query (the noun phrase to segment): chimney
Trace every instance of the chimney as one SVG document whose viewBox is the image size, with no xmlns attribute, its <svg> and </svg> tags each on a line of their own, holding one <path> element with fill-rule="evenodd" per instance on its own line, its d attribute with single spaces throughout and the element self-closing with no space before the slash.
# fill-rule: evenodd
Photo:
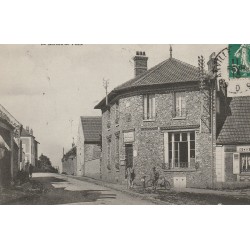
<svg viewBox="0 0 250 250">
<path fill-rule="evenodd" d="M 148 57 L 146 57 L 146 53 L 144 52 L 138 51 L 137 50 L 136 55 L 133 59 L 134 59 L 134 69 L 135 77 L 136 77 L 147 71 L 147 65 Z"/>
<path fill-rule="evenodd" d="M 30 129 L 30 134 L 33 135 L 33 129 Z"/>
<path fill-rule="evenodd" d="M 207 61 L 208 69 L 209 74 L 213 75 L 215 73 L 214 70 L 216 70 L 216 64 L 215 57 L 216 55 L 214 51 L 210 56 L 209 59 L 208 63 Z"/>
<path fill-rule="evenodd" d="M 26 126 L 26 130 L 29 134 L 29 126 Z"/>
</svg>

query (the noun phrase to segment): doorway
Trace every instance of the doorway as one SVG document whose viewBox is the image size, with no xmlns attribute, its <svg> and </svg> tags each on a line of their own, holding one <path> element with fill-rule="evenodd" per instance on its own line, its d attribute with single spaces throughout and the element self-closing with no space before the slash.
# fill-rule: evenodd
<svg viewBox="0 0 250 250">
<path fill-rule="evenodd" d="M 126 164 L 126 168 L 132 168 L 133 166 L 133 144 L 125 144 L 125 154 Z"/>
</svg>

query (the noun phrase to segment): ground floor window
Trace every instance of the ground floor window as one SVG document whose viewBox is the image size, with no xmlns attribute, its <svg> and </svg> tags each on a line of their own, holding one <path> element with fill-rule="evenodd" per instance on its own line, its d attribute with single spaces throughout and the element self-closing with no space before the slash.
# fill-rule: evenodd
<svg viewBox="0 0 250 250">
<path fill-rule="evenodd" d="M 165 135 L 165 162 L 169 169 L 170 168 L 182 168 L 195 167 L 195 134 L 194 130 L 189 132 L 170 132 Z"/>
<path fill-rule="evenodd" d="M 241 152 L 240 157 L 240 164 L 241 172 L 250 172 L 250 153 L 248 153 L 242 154 Z"/>
<path fill-rule="evenodd" d="M 118 171 L 120 167 L 120 162 L 119 158 L 120 160 L 119 153 L 120 149 L 119 144 L 119 135 L 116 135 L 115 140 L 115 166 Z"/>
<path fill-rule="evenodd" d="M 110 171 L 111 167 L 111 138 L 108 138 L 107 141 L 107 167 Z"/>
</svg>

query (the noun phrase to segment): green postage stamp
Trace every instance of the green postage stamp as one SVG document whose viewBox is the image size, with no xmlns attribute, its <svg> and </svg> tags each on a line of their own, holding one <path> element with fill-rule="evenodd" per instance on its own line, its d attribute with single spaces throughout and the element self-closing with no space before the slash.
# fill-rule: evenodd
<svg viewBox="0 0 250 250">
<path fill-rule="evenodd" d="M 250 45 L 248 44 L 230 44 L 229 47 L 229 78 L 250 78 Z"/>
</svg>

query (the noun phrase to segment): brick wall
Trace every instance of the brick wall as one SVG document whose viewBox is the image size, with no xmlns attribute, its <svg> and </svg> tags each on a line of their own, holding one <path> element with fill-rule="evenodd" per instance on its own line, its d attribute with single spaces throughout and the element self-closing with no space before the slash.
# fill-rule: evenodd
<svg viewBox="0 0 250 250">
<path fill-rule="evenodd" d="M 135 140 L 132 147 L 137 151 L 137 155 L 133 158 L 136 176 L 136 182 L 140 182 L 141 177 L 145 174 L 148 175 L 152 172 L 152 167 L 156 166 L 163 175 L 164 175 L 173 183 L 173 176 L 185 176 L 187 179 L 187 186 L 207 187 L 212 185 L 212 175 L 215 175 L 215 169 L 212 173 L 212 138 L 208 128 L 202 124 L 202 133 L 199 132 L 201 99 L 200 93 L 198 86 L 195 88 L 185 90 L 187 111 L 187 115 L 185 119 L 173 119 L 174 96 L 172 91 L 164 90 L 155 94 L 156 117 L 155 121 L 143 121 L 143 95 L 139 94 L 120 98 L 119 102 L 120 118 L 117 126 L 115 122 L 115 105 L 111 105 L 110 110 L 110 118 L 111 124 L 110 128 L 107 127 L 109 114 L 108 111 L 103 110 L 102 128 L 103 126 L 102 135 L 102 157 L 101 170 L 102 178 L 108 181 L 114 182 L 125 183 L 125 165 L 121 165 L 119 170 L 115 168 L 115 136 L 119 134 L 120 161 L 125 159 L 125 146 L 123 142 L 123 133 L 127 131 L 134 131 L 135 135 Z M 177 126 L 184 129 L 192 126 L 196 126 L 196 159 L 200 164 L 199 169 L 191 172 L 181 171 L 183 172 L 163 171 L 161 168 L 164 158 L 164 127 L 175 127 Z M 108 142 L 107 138 L 111 138 L 111 169 L 106 168 L 108 159 L 107 154 L 108 149 L 107 144 Z M 213 154 L 215 163 L 215 135 L 214 138 L 214 147 Z M 126 114 L 132 115 L 130 121 L 127 121 Z"/>
</svg>

